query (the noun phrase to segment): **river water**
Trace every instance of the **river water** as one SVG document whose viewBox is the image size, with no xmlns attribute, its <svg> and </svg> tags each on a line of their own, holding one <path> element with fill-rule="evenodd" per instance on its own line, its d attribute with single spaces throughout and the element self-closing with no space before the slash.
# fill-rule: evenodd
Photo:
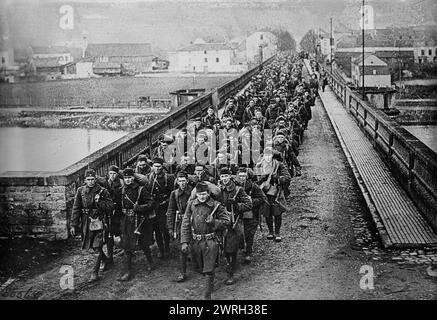
<svg viewBox="0 0 437 320">
<path fill-rule="evenodd" d="M 71 129 L 37 128 L 3 127 L 0 130 L 0 173 L 7 171 L 56 171 L 61 170 L 76 162 L 127 134 L 127 132 L 119 131 L 111 131 L 95 129 Z"/>
<path fill-rule="evenodd" d="M 412 126 L 403 126 L 405 129 L 415 136 L 420 140 L 426 145 L 434 151 L 437 152 L 437 125 L 414 125 Z"/>
</svg>

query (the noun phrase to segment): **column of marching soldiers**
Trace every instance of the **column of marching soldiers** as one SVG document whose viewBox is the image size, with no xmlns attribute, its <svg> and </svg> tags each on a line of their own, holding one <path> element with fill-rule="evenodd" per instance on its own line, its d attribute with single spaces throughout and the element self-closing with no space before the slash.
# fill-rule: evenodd
<svg viewBox="0 0 437 320">
<path fill-rule="evenodd" d="M 214 107 L 208 108 L 206 117 L 193 119 L 194 127 L 180 130 L 174 136 L 162 135 L 158 146 L 150 155 L 139 155 L 135 168 L 126 168 L 122 170 L 112 165 L 106 177 L 99 177 L 93 169 L 86 170 L 84 185 L 78 188 L 74 201 L 70 232 L 73 236 L 81 234 L 83 249 L 93 249 L 98 255 L 89 281 L 97 281 L 99 272 L 107 270 L 113 265 L 114 239 L 120 239 L 120 246 L 124 252 L 119 281 L 129 281 L 132 277 L 132 260 L 136 249 L 142 250 L 146 258 L 146 271 L 156 268 L 150 247 L 156 242 L 158 248 L 157 259 L 167 259 L 170 255 L 171 239 L 175 239 L 179 268 L 176 281 L 183 282 L 187 277 L 187 261 L 191 261 L 193 268 L 206 276 L 204 299 L 210 299 L 213 290 L 215 269 L 220 266 L 221 256 L 226 258 L 227 285 L 232 285 L 239 251 L 243 253 L 243 265 L 252 262 L 253 243 L 258 226 L 262 230 L 264 216 L 268 232 L 267 239 L 276 242 L 282 241 L 281 234 L 282 214 L 287 210 L 285 200 L 290 193 L 289 187 L 292 177 L 301 175 L 301 167 L 298 160 L 299 148 L 303 141 L 303 134 L 311 117 L 311 109 L 317 96 L 318 84 L 314 77 L 308 81 L 302 76 L 303 60 L 296 55 L 280 54 L 256 76 L 252 77 L 248 86 L 240 93 L 227 101 L 220 119 Z M 201 150 L 208 151 L 207 139 L 229 130 L 238 130 L 238 148 L 231 153 L 229 135 L 225 146 L 218 146 L 216 158 L 198 162 L 189 157 Z M 259 148 L 260 156 L 242 164 L 241 158 L 244 151 L 257 149 L 246 139 L 242 139 L 245 135 L 252 138 L 256 133 L 261 142 Z M 183 143 L 184 151 L 177 164 L 167 160 L 170 146 L 177 141 Z M 263 134 L 270 129 L 273 134 L 269 142 Z M 187 145 L 188 136 L 194 132 L 193 145 Z"/>
</svg>

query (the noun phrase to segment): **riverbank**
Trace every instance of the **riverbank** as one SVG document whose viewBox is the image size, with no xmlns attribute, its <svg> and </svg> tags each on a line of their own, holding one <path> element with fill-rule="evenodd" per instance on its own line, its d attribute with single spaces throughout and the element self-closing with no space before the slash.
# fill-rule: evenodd
<svg viewBox="0 0 437 320">
<path fill-rule="evenodd" d="M 224 75 L 206 76 L 202 75 L 186 76 L 170 76 L 138 77 L 100 78 L 53 81 L 48 82 L 20 83 L 9 84 L 5 83 L 0 84 L 0 107 L 7 107 L 16 106 L 53 107 L 84 106 L 92 105 L 95 106 L 121 106 L 136 105 L 136 102 L 139 97 L 148 96 L 152 98 L 167 99 L 171 98 L 169 93 L 181 89 L 205 89 L 207 92 L 239 76 L 235 74 Z"/>
<path fill-rule="evenodd" d="M 0 113 L 0 127 L 20 127 L 51 128 L 79 128 L 94 129 L 113 130 L 130 131 L 146 127 L 152 122 L 161 118 L 169 110 L 162 110 L 162 113 L 125 113 L 91 112 L 55 112 L 47 111 L 43 112 L 33 111 L 5 112 Z"/>
</svg>

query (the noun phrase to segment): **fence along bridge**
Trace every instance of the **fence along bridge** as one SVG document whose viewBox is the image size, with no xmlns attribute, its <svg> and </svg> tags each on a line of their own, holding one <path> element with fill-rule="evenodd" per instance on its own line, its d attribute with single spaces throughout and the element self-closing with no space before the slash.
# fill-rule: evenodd
<svg viewBox="0 0 437 320">
<path fill-rule="evenodd" d="M 370 106 L 337 77 L 328 71 L 324 70 L 328 76 L 329 86 L 324 92 L 320 92 L 321 99 L 364 196 L 385 247 L 412 247 L 437 246 L 437 154 L 382 112 Z M 311 72 L 308 61 L 306 60 L 307 69 Z"/>
</svg>

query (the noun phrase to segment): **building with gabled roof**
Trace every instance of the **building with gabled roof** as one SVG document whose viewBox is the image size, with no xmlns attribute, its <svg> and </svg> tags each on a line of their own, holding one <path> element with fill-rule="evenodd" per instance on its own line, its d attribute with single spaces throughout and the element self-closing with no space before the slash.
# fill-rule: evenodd
<svg viewBox="0 0 437 320">
<path fill-rule="evenodd" d="M 257 31 L 248 36 L 246 40 L 246 57 L 248 62 L 253 63 L 259 63 L 259 59 L 262 54 L 262 60 L 264 61 L 276 54 L 277 48 L 277 37 L 273 33 L 266 31 Z"/>
<path fill-rule="evenodd" d="M 391 87 L 391 78 L 389 69 L 387 63 L 380 59 L 376 56 L 369 53 L 365 53 L 364 57 L 360 55 L 353 59 L 351 65 L 351 76 L 353 83 L 357 86 L 362 86 L 362 82 L 363 62 L 364 64 L 364 81 L 365 87 Z"/>
<path fill-rule="evenodd" d="M 67 47 L 57 46 L 49 46 L 45 47 L 41 46 L 32 46 L 32 59 L 49 59 L 52 63 L 56 58 L 59 65 L 63 65 L 72 62 L 74 59 L 73 55 Z M 43 63 L 45 62 L 40 62 Z"/>
<path fill-rule="evenodd" d="M 154 65 L 154 60 L 156 57 L 152 52 L 151 44 L 147 43 L 106 43 L 102 44 L 88 44 L 85 54 L 86 57 L 92 57 L 96 63 L 108 63 L 122 65 L 125 70 L 129 73 L 137 74 L 138 73 L 148 72 L 152 70 Z M 118 68 L 112 68 L 105 68 L 112 72 L 111 70 L 116 70 L 118 73 Z"/>
<path fill-rule="evenodd" d="M 243 64 L 234 64 L 235 60 L 235 53 L 231 46 L 225 43 L 208 43 L 201 39 L 196 39 L 196 41 L 173 52 L 169 52 L 169 71 L 174 72 L 196 72 L 207 73 L 212 72 L 216 73 L 237 72 L 243 72 L 247 67 Z"/>
<path fill-rule="evenodd" d="M 414 56 L 414 62 L 419 63 L 429 62 L 433 63 L 437 63 L 437 32 L 432 28 L 425 26 L 423 27 L 418 26 L 406 28 L 395 28 L 377 29 L 365 32 L 364 42 L 365 52 L 375 53 L 385 51 L 399 52 L 413 52 Z M 358 53 L 362 51 L 362 36 L 359 32 L 355 34 L 347 35 L 339 39 L 335 53 L 341 52 Z M 410 57 L 411 53 L 405 54 Z"/>
<path fill-rule="evenodd" d="M 150 43 L 103 43 L 101 44 L 88 44 L 87 49 L 86 47 L 85 55 L 91 57 L 136 57 L 151 56 L 153 55 L 151 45 Z"/>
</svg>

